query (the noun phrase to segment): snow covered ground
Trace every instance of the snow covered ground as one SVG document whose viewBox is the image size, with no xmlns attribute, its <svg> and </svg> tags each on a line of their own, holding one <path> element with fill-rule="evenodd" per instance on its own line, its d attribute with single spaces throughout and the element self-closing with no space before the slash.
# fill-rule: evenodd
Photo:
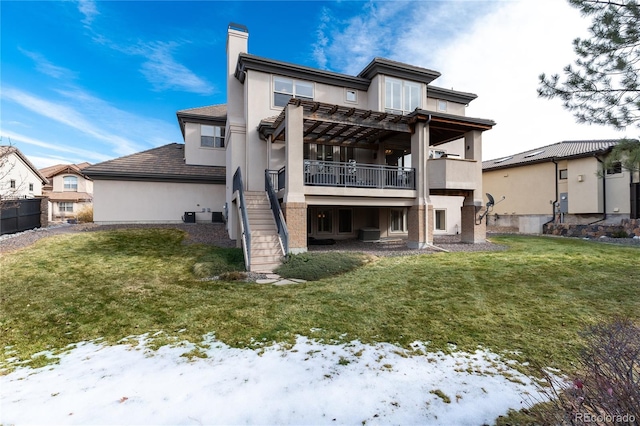
<svg viewBox="0 0 640 426">
<path fill-rule="evenodd" d="M 255 350 L 231 348 L 211 337 L 207 341 L 206 358 L 189 358 L 182 356 L 196 347 L 189 342 L 163 347 L 156 351 L 148 349 L 143 335 L 139 344 L 108 346 L 95 342 L 85 342 L 77 345 L 61 357 L 59 364 L 36 369 L 22 368 L 0 377 L 0 424 L 81 424 L 192 425 L 247 424 L 348 424 L 353 425 L 372 424 L 471 425 L 492 424 L 497 416 L 506 413 L 509 408 L 520 409 L 536 388 L 529 378 L 512 369 L 495 354 L 479 350 L 474 353 L 455 352 L 451 355 L 429 352 L 423 343 L 414 343 L 414 352 L 389 344 L 366 345 L 358 342 L 336 345 L 320 343 L 300 336 L 294 346 L 271 345 Z"/>
</svg>

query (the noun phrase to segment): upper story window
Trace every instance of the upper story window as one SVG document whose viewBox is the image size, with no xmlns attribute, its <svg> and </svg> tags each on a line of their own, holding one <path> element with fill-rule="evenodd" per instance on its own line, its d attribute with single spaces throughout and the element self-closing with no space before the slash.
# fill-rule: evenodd
<svg viewBox="0 0 640 426">
<path fill-rule="evenodd" d="M 606 170 L 606 174 L 609 175 L 614 174 L 618 174 L 622 173 L 622 166 L 621 162 L 615 162 Z"/>
<path fill-rule="evenodd" d="M 448 105 L 446 100 L 438 100 L 437 103 L 437 107 L 438 111 L 444 112 L 448 111 L 447 110 Z"/>
<path fill-rule="evenodd" d="M 219 126 L 205 125 L 201 125 L 201 146 L 205 147 L 224 148 L 225 129 Z"/>
<path fill-rule="evenodd" d="M 313 100 L 314 96 L 314 88 L 313 83 L 309 82 L 282 77 L 274 77 L 274 105 L 280 107 L 284 107 L 292 97 L 304 100 Z"/>
<path fill-rule="evenodd" d="M 11 189 L 15 189 L 16 187 L 16 181 L 13 179 L 11 179 L 10 182 L 10 187 Z"/>
<path fill-rule="evenodd" d="M 421 107 L 421 95 L 420 84 L 388 77 L 385 77 L 385 109 L 387 112 L 398 113 L 398 114 L 410 112 Z"/>
<path fill-rule="evenodd" d="M 64 186 L 64 190 L 67 191 L 77 191 L 78 189 L 78 178 L 75 176 L 64 176 L 63 180 Z"/>
<path fill-rule="evenodd" d="M 349 102 L 356 103 L 358 99 L 357 98 L 357 91 L 355 90 L 350 89 L 346 89 L 345 94 L 345 98 L 346 102 Z"/>
<path fill-rule="evenodd" d="M 33 183 L 29 183 L 29 191 L 32 192 L 34 191 L 34 185 Z"/>
</svg>

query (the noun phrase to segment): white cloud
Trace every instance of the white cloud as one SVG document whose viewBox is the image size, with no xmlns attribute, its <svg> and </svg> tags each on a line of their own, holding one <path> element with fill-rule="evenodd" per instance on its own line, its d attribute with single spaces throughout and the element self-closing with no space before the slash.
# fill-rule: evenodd
<svg viewBox="0 0 640 426">
<path fill-rule="evenodd" d="M 62 163 L 77 163 L 88 160 L 98 162 L 109 160 L 111 158 L 95 151 L 89 151 L 70 146 L 57 143 L 46 142 L 8 130 L 3 129 L 2 134 L 2 138 L 6 138 L 19 147 L 20 144 L 26 144 L 52 151 L 63 153 L 67 155 L 55 155 L 51 154 L 46 157 L 40 157 L 29 155 L 29 159 L 39 168 Z"/>
<path fill-rule="evenodd" d="M 146 62 L 142 64 L 141 71 L 143 74 L 156 90 L 179 90 L 187 92 L 208 95 L 214 93 L 213 85 L 199 77 L 184 65 L 176 61 L 173 55 L 173 50 L 178 47 L 177 43 L 167 43 L 158 42 L 145 45 L 140 49 L 141 54 L 146 58 Z"/>
<path fill-rule="evenodd" d="M 323 28 L 322 35 L 332 37 L 329 42 L 319 41 L 316 46 L 325 57 L 325 62 L 338 71 L 356 74 L 375 56 L 384 56 L 400 61 L 433 69 L 443 74 L 433 85 L 479 94 L 466 111 L 468 115 L 493 119 L 498 125 L 483 135 L 484 160 L 565 140 L 614 138 L 625 135 L 606 127 L 577 124 L 570 112 L 564 110 L 559 102 L 539 99 L 537 95 L 538 77 L 542 72 L 558 73 L 575 58 L 572 48 L 573 38 L 587 35 L 588 21 L 581 17 L 578 11 L 561 0 L 515 0 L 502 2 L 438 2 L 384 3 L 372 5 L 366 13 L 341 21 L 334 20 L 331 33 Z"/>
<path fill-rule="evenodd" d="M 84 15 L 84 19 L 82 21 L 85 27 L 90 27 L 94 20 L 97 15 L 99 15 L 95 1 L 91 0 L 78 0 L 78 10 Z"/>
<path fill-rule="evenodd" d="M 48 75 L 57 79 L 65 78 L 66 79 L 75 78 L 75 73 L 68 69 L 55 65 L 49 61 L 42 55 L 40 53 L 28 51 L 19 47 L 19 51 L 34 61 L 36 65 L 36 69 L 43 74 Z"/>
</svg>

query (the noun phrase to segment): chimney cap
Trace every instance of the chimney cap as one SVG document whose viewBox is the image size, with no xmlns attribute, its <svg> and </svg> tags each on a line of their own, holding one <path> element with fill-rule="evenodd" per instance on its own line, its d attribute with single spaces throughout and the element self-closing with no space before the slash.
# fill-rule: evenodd
<svg viewBox="0 0 640 426">
<path fill-rule="evenodd" d="M 247 27 L 244 25 L 238 23 L 232 22 L 230 22 L 228 26 L 228 29 L 231 29 L 240 31 L 248 33 L 249 32 Z"/>
</svg>

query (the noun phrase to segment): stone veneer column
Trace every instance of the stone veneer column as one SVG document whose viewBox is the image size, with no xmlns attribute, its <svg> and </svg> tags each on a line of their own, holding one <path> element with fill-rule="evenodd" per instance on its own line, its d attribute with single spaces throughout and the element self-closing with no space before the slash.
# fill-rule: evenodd
<svg viewBox="0 0 640 426">
<path fill-rule="evenodd" d="M 291 202 L 289 203 L 283 203 L 283 211 L 289 234 L 289 251 L 294 254 L 308 251 L 307 250 L 307 207 L 306 203 Z"/>
<path fill-rule="evenodd" d="M 476 219 L 477 217 L 475 205 L 470 205 L 464 204 L 461 209 L 461 241 L 467 243 L 481 243 L 486 241 L 486 230 L 485 219 L 483 219 L 481 224 L 476 224 Z"/>
<path fill-rule="evenodd" d="M 303 107 L 289 104 L 286 108 L 285 119 L 285 191 L 283 203 L 283 210 L 289 234 L 289 252 L 294 253 L 307 252 L 307 207 L 304 193 L 303 172 Z"/>
</svg>

